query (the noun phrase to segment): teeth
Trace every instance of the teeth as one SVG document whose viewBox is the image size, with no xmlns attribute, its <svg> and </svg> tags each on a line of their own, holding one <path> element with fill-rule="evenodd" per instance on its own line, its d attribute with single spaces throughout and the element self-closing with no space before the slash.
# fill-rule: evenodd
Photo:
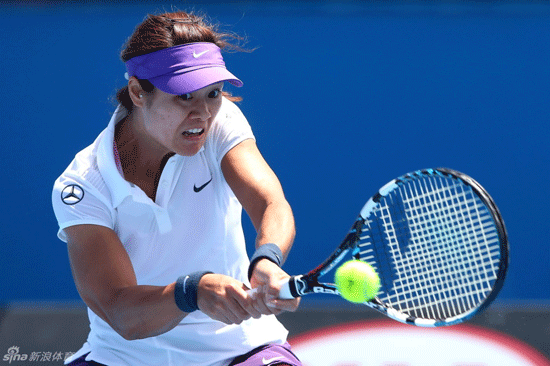
<svg viewBox="0 0 550 366">
<path fill-rule="evenodd" d="M 190 129 L 184 132 L 186 134 L 199 134 L 203 132 L 205 130 L 201 128 L 196 128 L 194 129 Z"/>
</svg>

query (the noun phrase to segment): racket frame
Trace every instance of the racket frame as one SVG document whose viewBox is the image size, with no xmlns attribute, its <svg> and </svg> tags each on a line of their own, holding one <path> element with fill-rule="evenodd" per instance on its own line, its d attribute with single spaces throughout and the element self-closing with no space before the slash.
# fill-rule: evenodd
<svg viewBox="0 0 550 366">
<path fill-rule="evenodd" d="M 340 295 L 334 283 L 319 282 L 319 278 L 330 271 L 341 262 L 346 255 L 351 252 L 352 257 L 359 260 L 359 251 L 358 244 L 363 225 L 381 199 L 398 187 L 408 181 L 417 179 L 422 176 L 441 176 L 460 180 L 472 189 L 490 211 L 496 226 L 500 245 L 500 252 L 499 267 L 494 285 L 490 293 L 480 305 L 456 316 L 444 319 L 425 319 L 411 316 L 403 313 L 386 304 L 377 297 L 363 304 L 366 305 L 394 319 L 403 323 L 426 327 L 448 326 L 466 321 L 489 306 L 498 294 L 503 285 L 509 263 L 509 253 L 508 238 L 503 219 L 494 201 L 488 193 L 477 181 L 463 173 L 447 168 L 438 168 L 420 170 L 406 174 L 387 183 L 372 197 L 364 205 L 352 227 L 338 248 L 321 264 L 306 274 L 302 275 L 292 276 L 282 284 L 280 298 L 294 298 L 313 293 L 320 293 L 336 295 Z"/>
</svg>

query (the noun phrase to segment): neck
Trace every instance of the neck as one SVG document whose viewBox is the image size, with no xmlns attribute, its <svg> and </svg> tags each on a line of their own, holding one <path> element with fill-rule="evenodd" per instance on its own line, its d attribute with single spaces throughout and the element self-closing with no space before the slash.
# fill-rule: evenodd
<svg viewBox="0 0 550 366">
<path fill-rule="evenodd" d="M 144 129 L 129 116 L 116 125 L 115 134 L 115 140 L 119 156 L 125 179 L 137 185 L 154 201 L 156 196 L 156 192 L 162 171 L 167 160 L 175 154 L 159 148 L 159 146 L 151 142 L 152 139 L 146 135 Z"/>
<path fill-rule="evenodd" d="M 117 124 L 115 131 L 115 139 L 122 166 L 126 166 L 143 167 L 150 171 L 156 171 L 160 169 L 163 161 L 174 155 L 174 154 L 161 146 L 147 134 L 141 119 L 137 118 L 131 113 L 124 120 Z"/>
</svg>

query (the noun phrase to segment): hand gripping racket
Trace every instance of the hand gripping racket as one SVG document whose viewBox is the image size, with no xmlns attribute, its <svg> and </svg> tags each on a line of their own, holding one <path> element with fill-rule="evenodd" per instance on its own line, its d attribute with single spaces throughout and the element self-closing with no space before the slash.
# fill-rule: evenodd
<svg viewBox="0 0 550 366">
<path fill-rule="evenodd" d="M 320 265 L 306 274 L 291 277 L 281 285 L 279 298 L 289 299 L 313 293 L 339 294 L 334 284 L 318 282 L 319 278 L 335 267 L 347 254 L 371 264 L 380 276 L 381 288 L 376 297 L 364 304 L 396 320 L 413 325 L 431 327 L 450 325 L 465 321 L 484 309 L 494 300 L 503 284 L 508 264 L 508 241 L 505 227 L 498 209 L 490 196 L 480 184 L 465 174 L 445 168 L 416 171 L 402 176 L 386 184 L 364 205 L 351 229 L 339 247 Z"/>
</svg>

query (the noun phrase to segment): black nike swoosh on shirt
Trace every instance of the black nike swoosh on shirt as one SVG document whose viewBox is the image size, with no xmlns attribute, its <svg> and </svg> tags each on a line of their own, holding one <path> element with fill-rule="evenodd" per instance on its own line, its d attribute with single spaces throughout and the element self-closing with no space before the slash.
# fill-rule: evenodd
<svg viewBox="0 0 550 366">
<path fill-rule="evenodd" d="M 213 178 L 212 177 L 209 181 L 199 187 L 195 187 L 197 186 L 195 184 L 193 188 L 194 190 L 194 192 L 199 192 L 203 189 L 211 182 Z"/>
</svg>

